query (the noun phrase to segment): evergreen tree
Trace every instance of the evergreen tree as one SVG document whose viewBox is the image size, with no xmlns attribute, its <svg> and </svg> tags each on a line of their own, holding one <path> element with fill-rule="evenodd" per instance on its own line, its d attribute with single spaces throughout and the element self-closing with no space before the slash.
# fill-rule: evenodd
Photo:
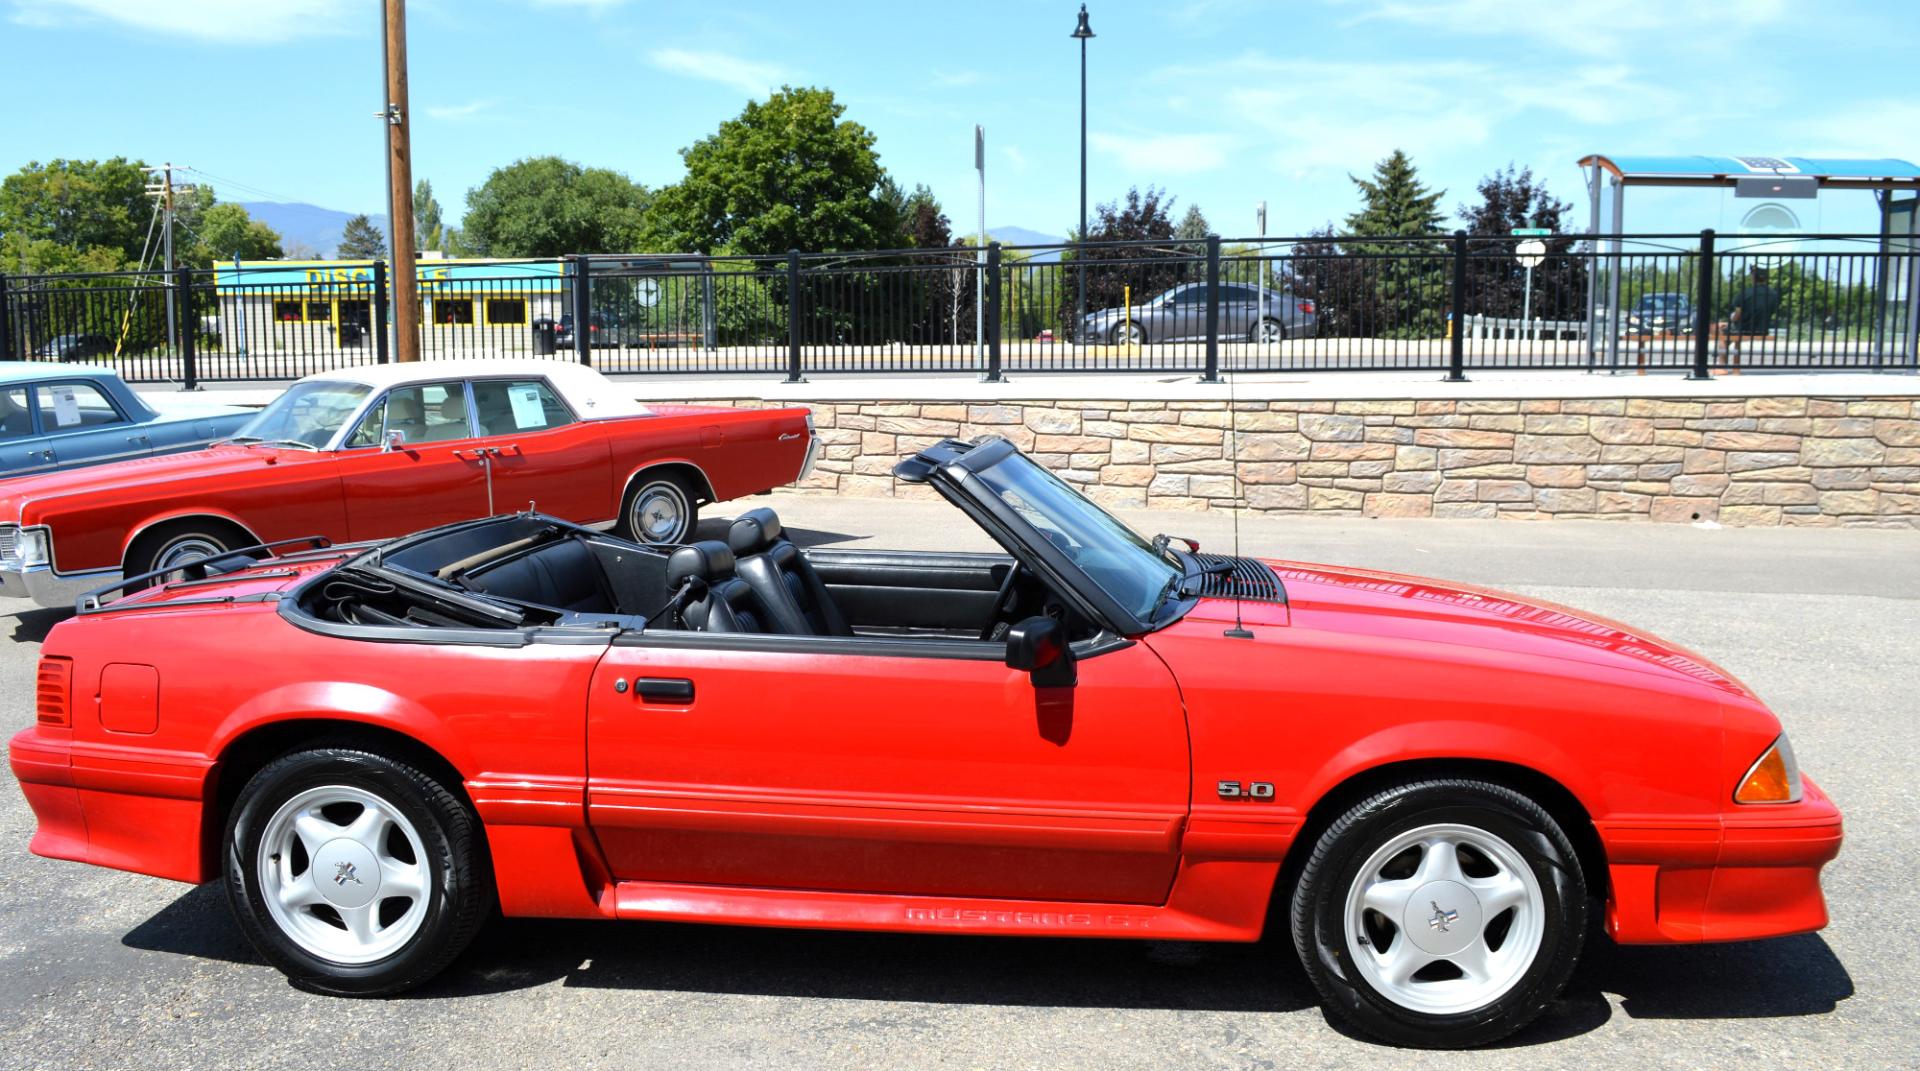
<svg viewBox="0 0 1920 1071">
<path fill-rule="evenodd" d="M 1174 237 L 1186 241 L 1204 241 L 1212 231 L 1198 204 L 1190 205 L 1175 231 Z"/>
<path fill-rule="evenodd" d="M 415 228 L 415 243 L 418 251 L 437 251 L 445 253 L 453 252 L 458 243 L 458 230 L 445 226 L 441 206 L 435 197 L 430 182 L 422 178 L 416 184 L 413 196 L 413 209 Z"/>
<path fill-rule="evenodd" d="M 386 237 L 372 223 L 367 215 L 361 214 L 350 218 L 344 226 L 341 240 L 336 249 L 336 259 L 351 260 L 372 260 L 383 259 L 387 253 Z"/>
<path fill-rule="evenodd" d="M 1386 338 L 1433 338 L 1442 336 L 1449 304 L 1445 248 L 1438 242 L 1367 241 L 1363 239 L 1425 238 L 1441 234 L 1445 216 L 1438 206 L 1446 191 L 1429 189 L 1419 178 L 1416 167 L 1403 151 L 1397 150 L 1376 165 L 1371 178 L 1350 177 L 1362 195 L 1362 208 L 1346 218 L 1347 237 L 1340 242 L 1342 253 L 1360 255 L 1342 281 L 1344 292 L 1326 298 L 1344 313 L 1349 334 Z"/>
<path fill-rule="evenodd" d="M 1362 209 L 1348 217 L 1346 222 L 1348 234 L 1363 237 L 1417 237 L 1440 234 L 1445 216 L 1438 206 L 1446 191 L 1433 191 L 1419 180 L 1415 166 L 1402 150 L 1397 150 L 1376 165 L 1371 179 L 1349 176 L 1360 191 L 1364 202 Z"/>
</svg>

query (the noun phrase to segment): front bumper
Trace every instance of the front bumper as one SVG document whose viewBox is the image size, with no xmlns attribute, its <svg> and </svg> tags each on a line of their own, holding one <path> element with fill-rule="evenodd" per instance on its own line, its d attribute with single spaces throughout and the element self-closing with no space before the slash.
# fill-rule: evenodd
<svg viewBox="0 0 1920 1071">
<path fill-rule="evenodd" d="M 14 562 L 0 561 L 0 597 L 30 599 L 44 608 L 72 609 L 78 597 L 86 592 L 118 581 L 122 575 L 119 570 L 110 569 L 59 575 L 48 565 L 22 566 Z"/>
<path fill-rule="evenodd" d="M 1756 939 L 1814 931 L 1827 925 L 1828 913 L 1818 877 L 1823 866 L 1837 856 L 1844 836 L 1840 811 L 1812 779 L 1803 776 L 1803 800 L 1794 804 L 1745 807 L 1714 820 L 1684 824 L 1634 821 L 1596 823 L 1608 854 L 1611 889 L 1606 912 L 1607 931 L 1620 943 L 1693 943 Z"/>
</svg>

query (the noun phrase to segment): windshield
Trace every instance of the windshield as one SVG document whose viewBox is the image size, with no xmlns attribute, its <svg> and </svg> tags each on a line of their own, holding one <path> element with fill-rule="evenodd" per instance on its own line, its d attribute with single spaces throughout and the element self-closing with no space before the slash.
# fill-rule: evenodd
<svg viewBox="0 0 1920 1071">
<path fill-rule="evenodd" d="M 977 478 L 1127 610 L 1143 621 L 1150 619 L 1161 598 L 1184 573 L 1153 548 L 1152 544 L 1025 456 L 1015 453 L 977 473 Z"/>
<path fill-rule="evenodd" d="M 318 448 L 326 446 L 372 391 L 367 385 L 329 382 L 296 383 L 236 432 L 233 438 L 240 441 L 253 440 L 295 442 Z"/>
</svg>

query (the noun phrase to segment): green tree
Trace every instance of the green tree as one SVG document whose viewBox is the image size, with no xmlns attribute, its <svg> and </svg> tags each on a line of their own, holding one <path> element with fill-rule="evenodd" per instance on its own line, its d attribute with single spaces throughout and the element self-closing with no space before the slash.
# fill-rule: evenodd
<svg viewBox="0 0 1920 1071">
<path fill-rule="evenodd" d="M 653 249 L 778 255 L 790 249 L 815 252 L 882 248 L 900 231 L 901 216 L 875 194 L 884 178 L 871 131 L 843 116 L 845 109 L 827 89 L 785 87 L 764 102 L 750 102 L 738 117 L 724 122 L 715 133 L 681 151 L 688 172 L 679 183 L 661 190 L 648 217 L 648 243 Z"/>
<path fill-rule="evenodd" d="M 1171 214 L 1174 203 L 1162 190 L 1150 187 L 1144 192 L 1131 187 L 1124 199 L 1097 205 L 1085 240 L 1091 243 L 1126 242 L 1130 245 L 1069 249 L 1062 257 L 1063 272 L 1059 289 L 1057 319 L 1063 324 L 1076 324 L 1081 266 L 1084 262 L 1088 313 L 1119 306 L 1126 300 L 1137 306 L 1170 287 L 1184 281 L 1192 274 L 1194 259 L 1192 251 L 1169 244 L 1176 236 Z"/>
<path fill-rule="evenodd" d="M 652 199 L 647 189 L 614 170 L 583 167 L 555 156 L 528 158 L 494 170 L 484 182 L 467 193 L 467 213 L 458 239 L 466 251 L 478 256 L 509 257 L 550 257 L 579 253 L 625 253 L 639 249 L 641 227 Z"/>
<path fill-rule="evenodd" d="M 7 270 L 30 272 L 109 270 L 138 263 L 154 207 L 145 190 L 147 176 L 139 162 L 116 157 L 106 160 L 54 160 L 46 164 L 30 163 L 0 182 L 0 244 Z"/>
<path fill-rule="evenodd" d="M 1376 165 L 1371 179 L 1349 176 L 1363 197 L 1363 209 L 1347 217 L 1347 233 L 1360 237 L 1418 237 L 1440 234 L 1445 216 L 1438 207 L 1446 192 L 1431 190 L 1419 180 L 1416 167 L 1403 151 L 1397 150 Z"/>
<path fill-rule="evenodd" d="M 431 184 L 428 180 L 422 179 L 416 183 L 413 199 L 416 247 L 420 251 L 436 251 L 456 256 L 461 250 L 461 241 L 459 229 L 445 225 L 441 205 L 434 196 Z"/>
<path fill-rule="evenodd" d="M 1174 237 L 1184 241 L 1204 241 L 1212 231 L 1199 205 L 1195 204 L 1190 206 L 1175 230 Z"/>
<path fill-rule="evenodd" d="M 346 260 L 375 260 L 384 258 L 387 254 L 387 244 L 385 236 L 372 223 L 367 215 L 361 214 L 350 218 L 344 226 L 341 240 L 336 249 L 336 258 Z"/>
<path fill-rule="evenodd" d="M 199 213 L 192 244 L 180 259 L 194 267 L 207 267 L 216 261 L 230 261 L 237 256 L 243 260 L 279 258 L 284 255 L 280 235 L 265 224 L 253 219 L 241 205 L 230 203 L 215 203 Z"/>
</svg>

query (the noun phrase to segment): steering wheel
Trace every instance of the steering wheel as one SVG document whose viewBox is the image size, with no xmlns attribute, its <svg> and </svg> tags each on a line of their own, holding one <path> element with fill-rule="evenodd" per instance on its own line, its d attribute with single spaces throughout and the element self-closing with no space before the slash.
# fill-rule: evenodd
<svg viewBox="0 0 1920 1071">
<path fill-rule="evenodd" d="M 1015 582 L 1023 567 L 1016 561 L 1011 567 L 996 594 L 988 619 L 981 632 L 979 639 L 983 641 L 990 641 L 994 639 L 994 631 L 1003 613 L 1010 609 Z"/>
</svg>

